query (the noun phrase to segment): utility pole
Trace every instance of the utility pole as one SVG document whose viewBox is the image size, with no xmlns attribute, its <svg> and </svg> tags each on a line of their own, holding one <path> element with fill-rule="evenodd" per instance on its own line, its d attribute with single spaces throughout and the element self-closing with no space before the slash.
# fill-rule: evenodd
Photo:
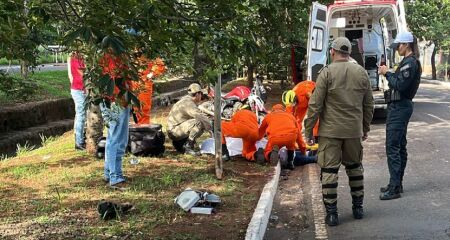
<svg viewBox="0 0 450 240">
<path fill-rule="evenodd" d="M 214 111 L 215 109 L 214 116 L 214 128 L 215 150 L 215 170 L 216 176 L 218 179 L 222 179 L 223 175 L 223 167 L 221 141 L 222 137 L 221 126 L 221 73 L 218 74 L 218 79 L 215 86 Z"/>
</svg>

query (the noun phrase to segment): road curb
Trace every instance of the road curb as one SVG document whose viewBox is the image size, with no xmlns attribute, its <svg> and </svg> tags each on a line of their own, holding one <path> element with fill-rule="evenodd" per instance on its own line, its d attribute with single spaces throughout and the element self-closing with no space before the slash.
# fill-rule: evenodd
<svg viewBox="0 0 450 240">
<path fill-rule="evenodd" d="M 266 231 L 267 226 L 270 214 L 271 214 L 273 202 L 278 186 L 279 178 L 281 169 L 279 161 L 275 169 L 275 173 L 271 180 L 265 185 L 260 197 L 256 208 L 254 212 L 251 220 L 248 226 L 245 239 L 248 240 L 262 240 Z"/>
</svg>

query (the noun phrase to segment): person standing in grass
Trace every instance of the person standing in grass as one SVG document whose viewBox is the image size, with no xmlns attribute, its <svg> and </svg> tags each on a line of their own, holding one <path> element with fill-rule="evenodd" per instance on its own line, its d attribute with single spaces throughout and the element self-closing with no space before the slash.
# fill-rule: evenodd
<svg viewBox="0 0 450 240">
<path fill-rule="evenodd" d="M 74 122 L 75 144 L 75 149 L 80 150 L 85 150 L 85 133 L 86 111 L 85 104 L 86 98 L 85 89 L 84 91 L 83 73 L 85 66 L 84 61 L 82 55 L 77 51 L 73 51 L 69 56 L 67 61 L 68 69 L 68 75 L 71 85 L 71 95 L 74 101 L 75 105 L 75 118 Z"/>
<path fill-rule="evenodd" d="M 109 50 L 99 59 L 99 65 L 102 69 L 103 76 L 109 76 L 110 80 L 115 82 L 114 84 L 115 88 L 112 95 L 104 95 L 104 101 L 100 106 L 102 110 L 102 115 L 104 120 L 108 127 L 105 149 L 104 180 L 108 182 L 110 187 L 114 189 L 124 190 L 127 189 L 126 180 L 122 171 L 122 160 L 125 153 L 128 142 L 129 130 L 130 106 L 129 103 L 128 94 L 120 95 L 120 89 L 130 91 L 132 87 L 130 79 L 127 79 L 127 71 L 129 71 L 129 67 L 124 61 L 125 56 L 116 54 Z"/>
</svg>

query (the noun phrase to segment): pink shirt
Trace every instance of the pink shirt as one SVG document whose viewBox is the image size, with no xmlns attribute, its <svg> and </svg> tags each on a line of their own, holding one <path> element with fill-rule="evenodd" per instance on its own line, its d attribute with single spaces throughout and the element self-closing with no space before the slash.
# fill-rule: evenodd
<svg viewBox="0 0 450 240">
<path fill-rule="evenodd" d="M 78 57 L 71 57 L 70 60 L 70 69 L 73 79 L 71 87 L 71 89 L 78 90 L 82 90 L 84 89 L 83 76 L 84 75 L 80 74 L 78 70 L 83 70 L 85 67 L 83 59 Z"/>
</svg>

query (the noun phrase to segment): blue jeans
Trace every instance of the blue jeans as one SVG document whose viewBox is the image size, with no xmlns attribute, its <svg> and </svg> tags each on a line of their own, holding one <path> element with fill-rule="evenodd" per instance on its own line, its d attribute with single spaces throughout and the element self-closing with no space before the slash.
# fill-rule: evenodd
<svg viewBox="0 0 450 240">
<path fill-rule="evenodd" d="M 390 185 L 394 186 L 398 186 L 402 185 L 404 173 L 406 167 L 408 154 L 407 153 L 407 139 L 406 139 L 408 123 L 413 112 L 413 101 L 406 99 L 388 104 L 388 113 L 386 123 L 386 152 L 388 165 L 390 176 Z"/>
<path fill-rule="evenodd" d="M 78 146 L 84 146 L 85 144 L 85 137 L 84 139 L 85 132 L 85 128 L 84 130 L 86 119 L 86 110 L 85 106 L 86 96 L 83 90 L 77 90 L 71 89 L 71 95 L 74 101 L 75 105 L 75 115 L 74 126 L 75 140 L 75 144 Z"/>
<path fill-rule="evenodd" d="M 105 154 L 104 175 L 105 179 L 109 179 L 110 185 L 114 185 L 121 182 L 125 182 L 122 171 L 122 159 L 126 149 L 128 143 L 129 131 L 129 125 L 130 107 L 125 108 L 121 109 L 115 113 L 116 117 L 112 120 L 111 118 L 107 119 L 109 127 L 107 137 L 106 139 Z M 101 105 L 102 113 L 104 115 L 112 110 Z"/>
</svg>

